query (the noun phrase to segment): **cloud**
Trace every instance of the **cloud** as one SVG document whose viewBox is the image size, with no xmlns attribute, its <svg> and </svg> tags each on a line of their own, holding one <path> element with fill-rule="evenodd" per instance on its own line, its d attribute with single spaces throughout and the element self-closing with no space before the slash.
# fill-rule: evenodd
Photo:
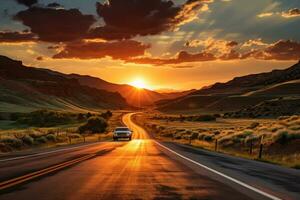
<svg viewBox="0 0 300 200">
<path fill-rule="evenodd" d="M 46 6 L 48 7 L 53 8 L 62 8 L 62 7 L 59 3 L 53 2 L 54 3 L 50 3 Z"/>
<path fill-rule="evenodd" d="M 243 55 L 243 58 L 247 58 L 252 57 L 257 59 L 268 60 L 299 60 L 300 58 L 300 43 L 298 42 L 293 41 L 289 40 L 280 40 L 270 45 L 269 46 L 262 50 L 253 50 Z"/>
<path fill-rule="evenodd" d="M 148 35 L 153 35 L 158 34 L 164 31 L 171 30 L 194 19 L 206 3 L 212 2 L 205 0 L 189 0 L 184 4 L 176 7 L 172 1 L 154 0 L 145 0 L 141 1 L 133 0 L 107 0 L 109 1 L 103 4 L 98 2 L 96 5 L 98 15 L 104 20 L 105 24 L 104 26 L 94 28 L 90 31 L 89 38 L 100 38 L 108 40 L 123 39 L 127 39 L 139 35 L 143 36 Z"/>
<path fill-rule="evenodd" d="M 290 9 L 290 10 L 286 12 L 282 12 L 282 17 L 289 18 L 296 17 L 300 17 L 300 9 L 298 8 L 292 8 L 294 9 Z"/>
<path fill-rule="evenodd" d="M 29 7 L 37 3 L 39 1 L 37 0 L 14 0 L 18 3 L 24 5 L 28 7 Z"/>
<path fill-rule="evenodd" d="M 90 27 L 95 21 L 93 15 L 85 15 L 81 13 L 78 9 L 72 9 L 68 10 L 62 9 L 44 8 L 40 7 L 31 7 L 26 10 L 18 12 L 14 18 L 14 19 L 22 22 L 26 26 L 30 27 L 32 33 L 37 34 L 40 40 L 50 42 L 57 42 L 70 41 L 78 39 L 83 38 Z"/>
<path fill-rule="evenodd" d="M 272 12 L 262 13 L 258 15 L 256 15 L 260 18 L 262 18 L 274 16 L 280 16 L 284 18 L 289 18 L 300 17 L 300 9 L 298 8 L 294 8 L 287 11 L 279 12 Z"/>
<path fill-rule="evenodd" d="M 9 31 L 0 31 L 0 43 L 12 43 L 25 42 L 29 42 L 36 41 L 36 36 L 33 34 L 27 31 L 20 32 L 16 31 L 15 32 Z"/>
<path fill-rule="evenodd" d="M 247 47 L 251 46 L 247 44 L 256 45 L 259 45 L 263 49 L 252 49 L 247 52 L 242 51 L 243 45 L 239 45 L 239 48 L 229 48 L 225 51 L 221 50 L 216 53 L 210 52 L 211 45 L 208 42 L 205 50 L 198 53 L 192 54 L 185 51 L 181 51 L 175 58 L 164 59 L 147 57 L 130 59 L 130 62 L 141 64 L 164 65 L 173 64 L 177 64 L 189 62 L 201 62 L 217 60 L 221 60 L 225 61 L 230 60 L 236 60 L 252 58 L 262 60 L 300 60 L 300 43 L 294 41 L 288 40 L 280 40 L 272 44 L 268 44 L 264 43 L 261 39 L 252 40 L 246 41 Z M 225 43 L 231 47 L 237 47 L 238 43 L 234 41 Z M 221 55 L 220 52 L 225 52 Z"/>
<path fill-rule="evenodd" d="M 136 41 L 130 40 L 121 40 L 123 41 L 109 42 L 90 42 L 82 41 L 69 43 L 57 54 L 52 57 L 56 59 L 62 58 L 66 58 L 89 59 L 98 59 L 106 57 L 110 57 L 113 59 L 119 59 L 126 60 L 130 58 L 144 55 L 146 49 L 150 48 L 150 46 Z"/>
<path fill-rule="evenodd" d="M 204 40 L 195 40 L 187 41 L 185 44 L 186 47 L 196 48 L 198 47 L 202 47 L 205 52 L 208 52 L 216 55 L 217 56 L 229 53 L 232 49 L 238 46 L 238 42 L 234 41 L 229 41 L 221 39 L 217 39 L 210 37 Z"/>
<path fill-rule="evenodd" d="M 263 42 L 261 38 L 256 38 L 258 39 L 251 39 L 243 43 L 242 47 L 246 47 L 259 46 L 268 46 L 268 44 L 264 42 Z"/>
<path fill-rule="evenodd" d="M 211 61 L 216 60 L 216 58 L 213 54 L 205 52 L 203 52 L 192 54 L 185 51 L 180 51 L 176 56 L 175 58 L 164 59 L 158 58 L 145 57 L 141 58 L 136 58 L 128 60 L 128 62 L 133 62 L 139 64 L 144 64 L 161 65 L 178 64 L 183 63 L 194 62 L 198 62 Z"/>
<path fill-rule="evenodd" d="M 272 12 L 268 12 L 266 13 L 262 13 L 258 15 L 256 15 L 260 18 L 268 17 L 273 16 L 274 13 Z"/>
</svg>

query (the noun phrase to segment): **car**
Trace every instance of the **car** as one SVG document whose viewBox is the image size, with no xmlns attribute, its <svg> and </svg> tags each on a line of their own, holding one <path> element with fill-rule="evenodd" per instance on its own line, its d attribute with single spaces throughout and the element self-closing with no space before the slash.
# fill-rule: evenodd
<svg viewBox="0 0 300 200">
<path fill-rule="evenodd" d="M 115 128 L 113 135 L 113 140 L 116 141 L 120 138 L 128 138 L 128 140 L 131 140 L 132 136 L 132 131 L 127 127 L 119 127 Z"/>
</svg>

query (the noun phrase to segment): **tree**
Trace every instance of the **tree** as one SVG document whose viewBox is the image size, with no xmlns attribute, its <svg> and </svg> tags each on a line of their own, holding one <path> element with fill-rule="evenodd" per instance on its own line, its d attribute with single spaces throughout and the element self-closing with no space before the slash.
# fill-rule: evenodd
<svg viewBox="0 0 300 200">
<path fill-rule="evenodd" d="M 84 133 L 88 131 L 92 133 L 101 133 L 105 132 L 106 129 L 108 125 L 105 119 L 101 117 L 90 117 L 87 122 L 87 123 L 79 127 L 78 130 L 80 134 Z"/>
</svg>

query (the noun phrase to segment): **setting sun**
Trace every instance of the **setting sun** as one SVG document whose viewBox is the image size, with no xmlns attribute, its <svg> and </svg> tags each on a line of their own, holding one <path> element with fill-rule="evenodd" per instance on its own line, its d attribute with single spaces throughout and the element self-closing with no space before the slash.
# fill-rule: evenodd
<svg viewBox="0 0 300 200">
<path fill-rule="evenodd" d="M 129 83 L 131 85 L 139 89 L 141 89 L 148 88 L 146 83 L 144 79 L 140 78 L 138 78 Z"/>
</svg>

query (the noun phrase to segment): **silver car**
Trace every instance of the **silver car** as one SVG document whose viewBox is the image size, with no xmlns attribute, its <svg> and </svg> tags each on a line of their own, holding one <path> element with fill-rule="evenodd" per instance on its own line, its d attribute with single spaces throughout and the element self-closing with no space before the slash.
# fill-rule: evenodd
<svg viewBox="0 0 300 200">
<path fill-rule="evenodd" d="M 127 127 L 117 127 L 114 131 L 113 136 L 113 140 L 115 141 L 119 139 L 120 138 L 128 138 L 130 141 L 132 137 L 132 131 Z"/>
</svg>

